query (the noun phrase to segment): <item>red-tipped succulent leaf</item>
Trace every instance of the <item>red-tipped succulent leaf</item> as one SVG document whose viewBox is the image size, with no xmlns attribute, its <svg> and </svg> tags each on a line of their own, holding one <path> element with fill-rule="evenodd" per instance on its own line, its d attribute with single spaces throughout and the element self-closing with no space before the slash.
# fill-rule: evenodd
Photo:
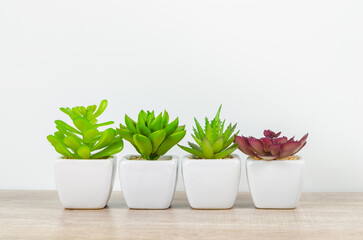
<svg viewBox="0 0 363 240">
<path fill-rule="evenodd" d="M 286 136 L 280 137 L 281 132 L 276 133 L 270 130 L 265 130 L 263 133 L 265 137 L 259 139 L 252 137 L 236 136 L 234 141 L 238 144 L 238 148 L 245 154 L 265 160 L 272 160 L 289 157 L 295 154 L 301 150 L 306 144 L 308 134 L 306 134 L 298 141 L 294 140 L 294 137 L 288 139 Z"/>
</svg>

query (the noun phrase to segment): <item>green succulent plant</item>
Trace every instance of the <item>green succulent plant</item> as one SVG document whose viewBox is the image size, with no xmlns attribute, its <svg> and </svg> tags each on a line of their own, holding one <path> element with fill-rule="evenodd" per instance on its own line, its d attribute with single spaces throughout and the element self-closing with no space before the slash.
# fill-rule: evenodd
<svg viewBox="0 0 363 240">
<path fill-rule="evenodd" d="M 220 159 L 228 157 L 229 155 L 237 149 L 238 145 L 234 143 L 233 145 L 234 137 L 239 131 L 237 133 L 233 133 L 235 130 L 237 123 L 233 127 L 230 123 L 224 132 L 225 119 L 223 122 L 220 119 L 220 113 L 222 105 L 221 105 L 214 119 L 210 122 L 206 116 L 205 121 L 205 128 L 203 129 L 195 117 L 194 119 L 197 128 L 193 127 L 194 135 L 192 134 L 193 138 L 197 144 L 189 142 L 188 143 L 191 148 L 179 145 L 178 146 L 182 149 L 194 155 L 199 158 L 206 159 Z"/>
<path fill-rule="evenodd" d="M 165 110 L 163 115 L 161 112 L 156 118 L 154 112 L 146 111 L 139 111 L 137 122 L 131 119 L 129 116 L 125 115 L 125 126 L 121 124 L 119 129 L 117 129 L 118 134 L 124 139 L 130 142 L 135 148 L 138 153 L 140 153 L 144 160 L 156 160 L 166 153 L 181 140 L 182 140 L 186 133 L 185 126 L 178 126 L 179 122 L 178 118 L 169 123 L 169 115 Z"/>
<path fill-rule="evenodd" d="M 102 100 L 98 108 L 98 110 L 96 105 L 91 105 L 87 107 L 81 106 L 70 108 L 60 108 L 60 110 L 69 116 L 73 122 L 75 128 L 63 121 L 59 120 L 55 120 L 56 128 L 59 130 L 53 134 L 47 136 L 48 141 L 52 144 L 56 151 L 66 158 L 73 159 L 97 159 L 106 158 L 119 152 L 123 149 L 123 141 L 121 137 L 117 135 L 116 129 L 108 128 L 102 132 L 97 128 L 109 125 L 115 123 L 112 121 L 101 123 L 96 123 L 98 122 L 97 118 L 103 113 L 107 106 L 107 100 Z"/>
</svg>

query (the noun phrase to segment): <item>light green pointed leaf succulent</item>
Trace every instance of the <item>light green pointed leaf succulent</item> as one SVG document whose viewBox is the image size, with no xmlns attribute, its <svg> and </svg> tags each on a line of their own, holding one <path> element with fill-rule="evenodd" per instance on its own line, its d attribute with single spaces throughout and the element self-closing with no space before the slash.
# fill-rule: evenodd
<svg viewBox="0 0 363 240">
<path fill-rule="evenodd" d="M 112 128 L 109 128 L 104 131 L 99 131 L 98 128 L 115 123 L 112 121 L 102 123 L 98 123 L 97 117 L 99 117 L 105 110 L 107 106 L 107 100 L 102 100 L 97 110 L 97 105 L 91 105 L 87 107 L 82 106 L 62 108 L 59 109 L 70 117 L 75 127 L 72 126 L 60 120 L 55 120 L 56 128 L 59 130 L 52 135 L 48 135 L 47 138 L 57 152 L 61 154 L 64 158 L 75 159 L 95 159 L 106 158 L 119 152 L 123 149 L 123 141 L 121 137 L 117 135 L 116 130 Z"/>
<path fill-rule="evenodd" d="M 166 153 L 174 146 L 183 139 L 186 133 L 185 126 L 178 126 L 179 122 L 179 118 L 177 118 L 169 124 L 169 116 L 167 112 L 161 113 L 155 117 L 154 111 L 139 111 L 137 123 L 125 114 L 125 126 L 121 124 L 119 129 L 116 130 L 119 136 L 130 142 L 145 160 L 156 160 Z"/>
<path fill-rule="evenodd" d="M 224 132 L 224 127 L 225 121 L 222 122 L 220 119 L 220 113 L 222 105 L 221 105 L 216 115 L 212 121 L 209 121 L 208 118 L 205 118 L 205 125 L 204 130 L 196 118 L 194 120 L 196 125 L 193 129 L 194 134 L 192 134 L 193 139 L 195 140 L 196 144 L 188 143 L 190 147 L 178 145 L 182 149 L 194 155 L 195 157 L 205 159 L 220 159 L 228 157 L 232 153 L 238 148 L 237 144 L 233 144 L 234 137 L 238 132 L 234 133 L 236 125 L 232 127 L 231 123 Z"/>
</svg>

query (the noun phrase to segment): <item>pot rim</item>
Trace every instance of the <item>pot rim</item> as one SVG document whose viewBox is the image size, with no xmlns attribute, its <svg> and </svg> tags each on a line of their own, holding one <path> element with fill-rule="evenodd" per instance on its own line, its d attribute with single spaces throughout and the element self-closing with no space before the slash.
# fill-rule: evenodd
<svg viewBox="0 0 363 240">
<path fill-rule="evenodd" d="M 203 162 L 210 161 L 225 161 L 236 160 L 240 160 L 240 156 L 236 154 L 232 154 L 234 153 L 230 154 L 232 157 L 232 158 L 216 159 L 199 159 L 191 158 L 189 157 L 193 155 L 191 154 L 187 154 L 183 156 L 183 160 L 201 161 L 205 161 Z"/>
<path fill-rule="evenodd" d="M 255 161 L 270 162 L 297 162 L 302 161 L 305 159 L 299 155 L 294 155 L 299 158 L 295 160 L 281 160 L 277 159 L 273 160 L 269 160 L 257 159 L 259 160 L 254 159 L 250 156 L 249 155 L 246 159 L 246 161 Z"/>
<path fill-rule="evenodd" d="M 72 161 L 87 162 L 91 162 L 106 161 L 115 160 L 117 157 L 115 155 L 111 155 L 109 158 L 103 159 L 68 159 L 61 157 L 57 157 L 57 161 Z"/>
<path fill-rule="evenodd" d="M 135 160 L 137 159 L 130 160 L 129 158 L 133 157 L 134 156 L 142 156 L 138 154 L 128 154 L 121 157 L 120 161 L 127 161 L 144 162 L 165 162 L 174 161 L 178 160 L 178 157 L 175 155 L 165 155 L 161 156 L 158 160 L 149 160 L 145 159 Z M 160 159 L 162 158 L 171 158 L 169 159 Z"/>
</svg>

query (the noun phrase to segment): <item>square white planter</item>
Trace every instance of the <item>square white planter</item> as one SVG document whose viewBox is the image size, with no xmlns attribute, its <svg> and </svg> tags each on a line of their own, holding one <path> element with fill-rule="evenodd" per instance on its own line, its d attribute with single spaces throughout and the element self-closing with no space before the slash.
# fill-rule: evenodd
<svg viewBox="0 0 363 240">
<path fill-rule="evenodd" d="M 157 160 L 129 160 L 133 155 L 127 155 L 120 160 L 119 167 L 119 171 L 120 183 L 127 206 L 133 209 L 166 209 L 170 207 L 175 191 L 177 178 L 178 162 L 178 158 L 174 156 L 164 156 Z M 170 160 L 165 160 L 170 158 Z"/>
<path fill-rule="evenodd" d="M 108 159 L 84 159 L 86 160 L 65 159 L 59 158 L 55 164 L 55 178 L 58 194 L 61 202 L 64 207 L 70 209 L 100 209 L 105 207 L 109 200 L 112 191 L 116 168 L 116 157 L 113 156 Z"/>
<path fill-rule="evenodd" d="M 302 192 L 302 184 L 303 176 L 304 160 L 301 158 L 297 160 L 273 160 L 269 161 L 259 160 L 255 160 L 249 157 L 246 161 L 246 167 L 248 183 L 254 204 L 255 204 L 256 208 L 268 208 L 289 209 L 296 208 Z"/>
<path fill-rule="evenodd" d="M 190 155 L 188 155 L 183 158 L 182 165 L 182 173 L 187 197 L 191 207 L 197 209 L 228 209 L 233 207 L 238 192 L 241 170 L 241 162 L 239 156 L 234 154 L 232 159 L 190 159 Z"/>
</svg>

